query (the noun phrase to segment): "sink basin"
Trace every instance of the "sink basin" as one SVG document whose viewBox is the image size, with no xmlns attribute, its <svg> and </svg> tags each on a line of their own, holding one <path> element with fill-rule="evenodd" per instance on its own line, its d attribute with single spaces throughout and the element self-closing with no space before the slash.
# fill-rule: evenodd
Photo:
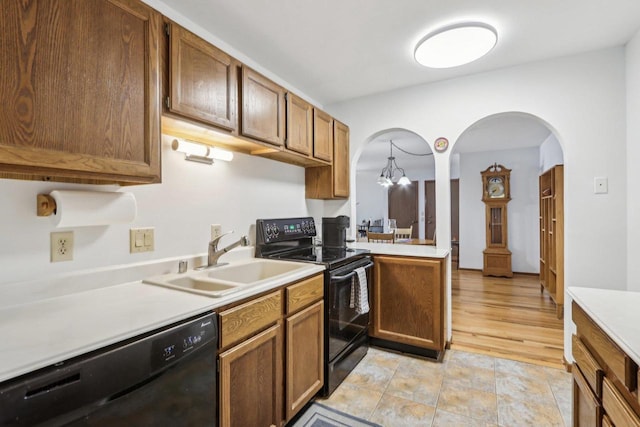
<svg viewBox="0 0 640 427">
<path fill-rule="evenodd" d="M 166 287 L 213 297 L 222 297 L 272 280 L 285 279 L 285 276 L 300 270 L 308 268 L 309 264 L 285 261 L 280 261 L 261 259 L 253 259 L 248 262 L 242 262 L 201 270 L 195 270 L 187 273 L 177 274 L 167 274 L 142 280 L 146 283 Z"/>
<path fill-rule="evenodd" d="M 304 264 L 265 260 L 260 260 L 246 264 L 236 265 L 232 265 L 207 271 L 207 277 L 212 279 L 243 284 L 249 284 L 272 278 L 298 270 L 304 267 Z"/>
</svg>

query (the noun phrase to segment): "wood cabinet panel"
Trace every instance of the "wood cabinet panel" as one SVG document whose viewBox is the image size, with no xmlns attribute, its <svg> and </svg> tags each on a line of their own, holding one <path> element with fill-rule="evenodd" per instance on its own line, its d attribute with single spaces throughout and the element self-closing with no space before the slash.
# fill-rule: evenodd
<svg viewBox="0 0 640 427">
<path fill-rule="evenodd" d="M 324 383 L 324 362 L 323 358 L 324 352 L 324 302 L 320 301 L 300 312 L 289 317 L 286 321 L 286 369 L 287 373 L 286 388 L 286 419 L 290 420 L 322 387 Z"/>
<path fill-rule="evenodd" d="M 160 100 L 158 39 L 162 26 L 161 15 L 138 0 L 51 0 L 44 1 L 3 2 L 0 12 L 0 88 L 0 170 L 4 172 L 51 177 L 55 180 L 69 178 L 97 180 L 101 182 L 141 183 L 160 182 Z"/>
<path fill-rule="evenodd" d="M 631 391 L 636 390 L 637 372 L 637 366 L 588 316 L 577 304 L 573 303 L 572 308 L 572 319 L 576 325 L 578 334 L 582 342 L 592 350 L 592 354 L 600 366 L 606 367 Z"/>
<path fill-rule="evenodd" d="M 248 302 L 239 306 L 224 311 L 219 314 L 220 324 L 221 348 L 225 348 L 241 340 L 254 334 L 264 328 L 274 323 L 280 319 L 282 315 L 282 298 L 281 291 L 276 291 Z"/>
<path fill-rule="evenodd" d="M 564 303 L 564 180 L 563 165 L 558 165 L 543 173 L 539 178 L 540 227 L 540 276 L 541 290 L 545 288 L 556 304 L 557 317 L 562 319 Z"/>
<path fill-rule="evenodd" d="M 602 401 L 605 411 L 615 426 L 636 427 L 640 427 L 640 418 L 636 415 L 628 404 L 609 379 L 605 378 L 603 382 L 603 396 Z"/>
<path fill-rule="evenodd" d="M 324 276 L 323 274 L 302 281 L 286 288 L 287 310 L 287 314 L 291 314 L 308 305 L 322 298 L 324 293 Z"/>
<path fill-rule="evenodd" d="M 602 398 L 602 380 L 604 375 L 604 371 L 576 335 L 572 335 L 572 343 L 573 355 L 575 360 L 586 380 L 589 384 L 592 390 L 594 391 L 597 398 Z"/>
<path fill-rule="evenodd" d="M 602 414 L 602 408 L 577 366 L 574 364 L 572 369 L 573 379 L 573 425 L 576 427 L 591 427 L 600 426 Z"/>
<path fill-rule="evenodd" d="M 221 427 L 266 426 L 278 426 L 282 424 L 282 399 L 283 391 L 282 368 L 283 364 L 282 355 L 282 325 L 278 323 L 265 331 L 221 354 L 219 358 L 220 366 L 220 423 Z"/>
<path fill-rule="evenodd" d="M 313 141 L 313 106 L 301 98 L 290 92 L 286 93 L 286 125 L 287 129 L 286 146 L 289 149 L 308 156 L 312 153 Z"/>
<path fill-rule="evenodd" d="M 170 82 L 171 90 L 169 111 L 229 130 L 235 130 L 237 126 L 237 62 L 233 58 L 197 36 L 173 22 L 170 26 Z"/>
<path fill-rule="evenodd" d="M 443 350 L 444 345 L 443 268 L 443 261 L 434 259 L 374 256 L 373 302 L 373 327 L 371 333 L 374 337 L 391 341 L 439 351 Z"/>
<path fill-rule="evenodd" d="M 314 121 L 313 119 L 313 153 L 314 157 L 328 161 L 333 161 L 333 145 L 334 141 L 333 128 L 333 118 L 328 114 L 314 107 L 313 112 Z"/>
<path fill-rule="evenodd" d="M 241 97 L 241 131 L 242 135 L 264 141 L 277 146 L 283 146 L 285 137 L 285 92 L 283 88 L 246 66 L 242 66 Z"/>
<path fill-rule="evenodd" d="M 349 166 L 350 162 L 349 153 L 349 128 L 344 124 L 334 119 L 334 139 L 333 174 L 333 195 L 337 197 L 349 198 L 350 186 L 349 182 L 350 178 L 350 170 Z"/>
</svg>

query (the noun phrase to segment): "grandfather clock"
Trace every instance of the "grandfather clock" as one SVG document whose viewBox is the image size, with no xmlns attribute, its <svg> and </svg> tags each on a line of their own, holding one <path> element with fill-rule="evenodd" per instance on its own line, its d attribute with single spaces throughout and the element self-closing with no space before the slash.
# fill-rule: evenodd
<svg viewBox="0 0 640 427">
<path fill-rule="evenodd" d="M 511 253 L 508 248 L 507 225 L 507 205 L 510 200 L 510 169 L 495 163 L 481 173 L 483 185 L 483 195 L 482 199 L 485 204 L 486 222 L 486 248 L 483 253 L 483 276 L 490 276 L 513 277 L 511 258 Z"/>
</svg>

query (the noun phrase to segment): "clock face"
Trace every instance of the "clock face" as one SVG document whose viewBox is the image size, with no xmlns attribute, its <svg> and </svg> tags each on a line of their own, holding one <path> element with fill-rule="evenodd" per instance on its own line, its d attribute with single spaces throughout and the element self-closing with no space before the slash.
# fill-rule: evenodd
<svg viewBox="0 0 640 427">
<path fill-rule="evenodd" d="M 505 188 L 503 178 L 499 177 L 492 177 L 488 180 L 487 189 L 487 193 L 490 198 L 500 198 L 505 197 Z"/>
</svg>

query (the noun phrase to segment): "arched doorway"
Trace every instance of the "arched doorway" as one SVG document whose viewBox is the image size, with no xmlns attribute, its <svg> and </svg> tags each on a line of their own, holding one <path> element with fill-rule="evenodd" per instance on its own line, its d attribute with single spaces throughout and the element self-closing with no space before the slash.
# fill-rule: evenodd
<svg viewBox="0 0 640 427">
<path fill-rule="evenodd" d="M 412 228 L 414 238 L 425 238 L 424 217 L 424 181 L 435 177 L 435 166 L 432 152 L 428 143 L 418 134 L 406 129 L 394 128 L 379 131 L 370 137 L 352 164 L 355 171 L 355 223 L 361 227 L 365 224 L 377 227 L 382 231 L 388 229 L 390 219 L 395 220 L 398 228 Z M 393 185 L 381 185 L 380 177 L 387 174 L 390 157 L 393 157 L 393 170 L 396 175 L 392 177 Z M 407 185 L 399 185 L 398 181 L 404 173 L 411 183 Z"/>
<path fill-rule="evenodd" d="M 546 169 L 563 162 L 563 154 L 557 134 L 551 126 L 537 116 L 520 112 L 506 112 L 488 116 L 476 121 L 463 132 L 454 145 L 451 157 L 451 169 L 458 168 L 460 179 L 460 239 L 459 270 L 452 275 L 452 347 L 556 366 L 561 366 L 563 354 L 563 321 L 557 318 L 554 303 L 548 294 L 540 292 L 538 274 L 540 270 L 540 218 L 538 178 Z M 512 256 L 514 279 L 483 277 L 482 273 L 487 227 L 480 172 L 496 163 L 511 169 L 511 200 L 508 204 L 508 243 Z"/>
</svg>

